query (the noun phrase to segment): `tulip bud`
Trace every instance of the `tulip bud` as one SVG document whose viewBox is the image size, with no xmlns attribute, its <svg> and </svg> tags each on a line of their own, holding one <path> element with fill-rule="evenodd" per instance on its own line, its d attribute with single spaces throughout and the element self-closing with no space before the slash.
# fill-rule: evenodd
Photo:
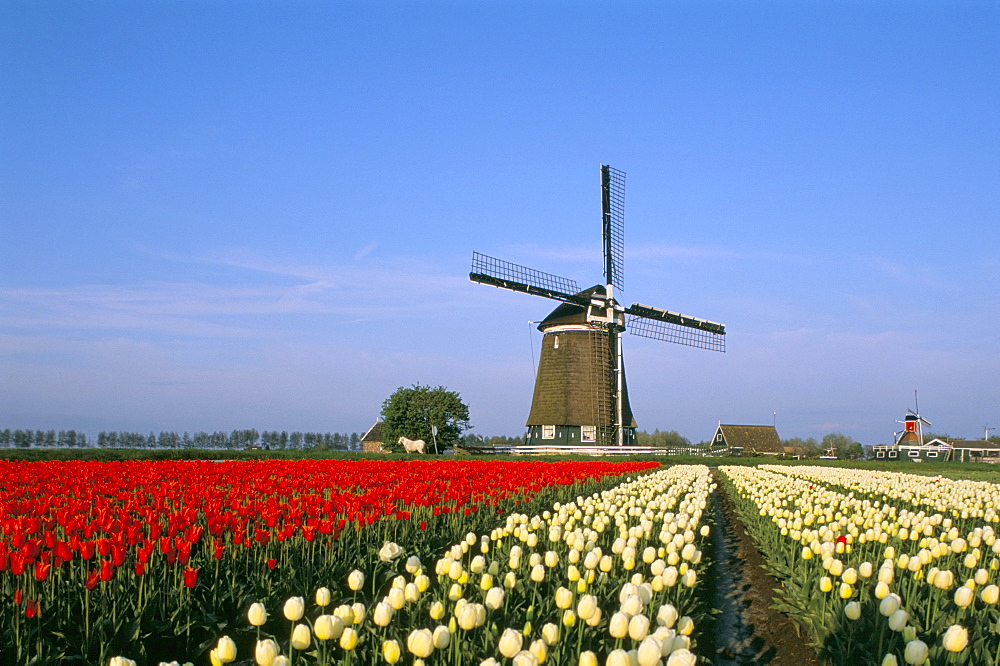
<svg viewBox="0 0 1000 666">
<path fill-rule="evenodd" d="M 965 649 L 968 643 L 968 631 L 960 625 L 955 624 L 950 626 L 942 638 L 943 645 L 946 650 L 952 652 L 960 652 Z"/>
<path fill-rule="evenodd" d="M 284 604 L 283 612 L 286 619 L 294 622 L 302 618 L 304 613 L 304 601 L 302 597 L 290 597 Z"/>
<path fill-rule="evenodd" d="M 402 555 L 402 550 L 398 545 L 393 542 L 386 542 L 380 550 L 378 554 L 379 558 L 382 562 L 389 562 Z"/>
<path fill-rule="evenodd" d="M 385 599 L 382 603 L 386 603 L 388 605 L 394 610 L 400 610 L 405 604 L 405 595 L 403 589 L 392 587 L 389 590 Z"/>
<path fill-rule="evenodd" d="M 435 648 L 441 650 L 447 648 L 450 642 L 451 635 L 447 627 L 439 624 L 434 630 L 432 636 L 432 641 Z"/>
<path fill-rule="evenodd" d="M 899 609 L 900 603 L 900 598 L 894 594 L 889 594 L 880 601 L 879 612 L 885 617 L 889 617 Z"/>
<path fill-rule="evenodd" d="M 324 607 L 330 604 L 331 598 L 331 593 L 329 589 L 325 587 L 321 587 L 317 589 L 315 597 L 316 604 L 321 607 Z"/>
<path fill-rule="evenodd" d="M 656 616 L 657 624 L 668 629 L 672 628 L 676 622 L 679 616 L 678 612 L 674 606 L 670 604 L 664 604 L 659 609 Z"/>
<path fill-rule="evenodd" d="M 649 625 L 650 623 L 648 618 L 642 613 L 631 618 L 629 622 L 628 629 L 629 636 L 636 641 L 642 641 L 648 635 Z"/>
<path fill-rule="evenodd" d="M 257 642 L 255 648 L 255 660 L 258 666 L 272 666 L 279 653 L 279 648 L 273 639 L 265 639 Z"/>
<path fill-rule="evenodd" d="M 352 612 L 354 625 L 360 625 L 364 620 L 367 612 L 364 604 L 359 602 L 354 604 L 350 607 Z"/>
<path fill-rule="evenodd" d="M 264 605 L 258 602 L 254 602 L 248 609 L 248 619 L 251 624 L 258 627 L 265 624 L 268 616 Z"/>
<path fill-rule="evenodd" d="M 400 646 L 396 640 L 385 640 L 382 645 L 382 654 L 385 661 L 390 664 L 394 664 L 399 661 L 401 654 Z"/>
<path fill-rule="evenodd" d="M 349 575 L 347 580 L 349 588 L 353 591 L 358 591 L 363 587 L 365 580 L 365 574 L 359 570 L 353 570 Z"/>
<path fill-rule="evenodd" d="M 587 594 L 588 595 L 582 595 L 577 605 L 577 613 L 580 618 L 585 621 L 591 618 L 597 610 L 598 604 L 595 596 Z"/>
<path fill-rule="evenodd" d="M 109 666 L 137 666 L 135 661 L 122 656 L 115 656 L 110 659 Z"/>
<path fill-rule="evenodd" d="M 502 588 L 498 587 L 493 587 L 487 592 L 485 600 L 485 606 L 491 610 L 498 610 L 503 604 L 505 594 Z"/>
<path fill-rule="evenodd" d="M 909 618 L 908 614 L 904 609 L 900 608 L 889 616 L 888 623 L 891 630 L 898 632 L 900 632 L 904 629 Z"/>
<path fill-rule="evenodd" d="M 669 666 L 696 666 L 697 662 L 697 657 L 688 648 L 679 648 L 671 652 L 666 663 Z"/>
<path fill-rule="evenodd" d="M 548 648 L 543 639 L 537 639 L 530 644 L 529 651 L 535 658 L 538 664 L 544 663 L 548 655 Z"/>
<path fill-rule="evenodd" d="M 616 649 L 609 653 L 605 662 L 606 666 L 631 666 L 631 661 L 627 652 L 622 649 Z"/>
<path fill-rule="evenodd" d="M 222 663 L 229 663 L 235 660 L 237 651 L 235 643 L 229 636 L 222 636 L 218 641 L 215 650 L 217 656 Z"/>
<path fill-rule="evenodd" d="M 407 639 L 407 649 L 417 657 L 422 658 L 429 657 L 434 651 L 433 634 L 429 629 L 414 629 L 409 635 Z"/>
<path fill-rule="evenodd" d="M 343 632 L 344 626 L 343 620 L 333 615 L 326 614 L 318 616 L 314 624 L 314 633 L 317 639 L 324 640 L 338 639 Z"/>
<path fill-rule="evenodd" d="M 375 625 L 382 627 L 388 626 L 394 613 L 394 607 L 389 603 L 384 601 L 377 603 L 373 611 L 372 620 Z"/>
<path fill-rule="evenodd" d="M 896 656 L 892 653 L 887 653 L 883 658 L 880 666 L 898 666 L 898 661 Z"/>
<path fill-rule="evenodd" d="M 511 628 L 506 628 L 502 634 L 498 644 L 498 648 L 501 654 L 508 658 L 512 658 L 521 650 L 523 642 L 523 637 L 521 633 Z"/>
<path fill-rule="evenodd" d="M 694 623 L 691 617 L 687 616 L 683 616 L 678 620 L 677 629 L 678 634 L 685 636 L 690 636 L 694 630 Z"/>
<path fill-rule="evenodd" d="M 629 620 L 628 616 L 621 612 L 616 612 L 611 616 L 609 623 L 609 632 L 612 637 L 617 638 L 624 638 L 628 633 L 628 626 Z"/>
<path fill-rule="evenodd" d="M 591 651 L 584 651 L 579 655 L 578 666 L 598 666 L 598 661 L 597 657 L 595 653 Z"/>
<path fill-rule="evenodd" d="M 553 623 L 546 623 L 541 630 L 541 639 L 550 647 L 555 645 L 560 640 L 560 631 L 559 626 Z"/>
<path fill-rule="evenodd" d="M 311 640 L 311 633 L 307 624 L 296 624 L 293 630 L 290 643 L 293 648 L 297 650 L 304 650 L 309 647 Z"/>
<path fill-rule="evenodd" d="M 340 637 L 339 643 L 340 647 L 346 650 L 352 650 L 357 646 L 358 636 L 356 630 L 352 627 L 345 627 Z"/>
<path fill-rule="evenodd" d="M 927 658 L 928 654 L 928 646 L 923 641 L 917 640 L 912 640 L 906 643 L 904 654 L 904 661 L 913 666 L 921 666 Z"/>
</svg>

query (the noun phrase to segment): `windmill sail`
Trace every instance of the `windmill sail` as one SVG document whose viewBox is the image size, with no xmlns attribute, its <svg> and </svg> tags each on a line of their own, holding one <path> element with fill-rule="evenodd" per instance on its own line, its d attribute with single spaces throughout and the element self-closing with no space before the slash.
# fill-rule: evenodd
<svg viewBox="0 0 1000 666">
<path fill-rule="evenodd" d="M 624 211 L 625 173 L 605 165 L 601 167 L 602 177 L 602 202 L 603 238 L 606 284 L 612 285 L 617 292 L 623 290 L 624 282 Z"/>
<path fill-rule="evenodd" d="M 725 352 L 725 327 L 718 323 L 636 303 L 625 310 L 628 316 L 628 329 L 635 335 L 715 351 Z"/>
<path fill-rule="evenodd" d="M 586 304 L 587 300 L 577 294 L 581 291 L 575 281 L 491 257 L 474 251 L 470 279 L 475 282 L 563 301 Z"/>
</svg>

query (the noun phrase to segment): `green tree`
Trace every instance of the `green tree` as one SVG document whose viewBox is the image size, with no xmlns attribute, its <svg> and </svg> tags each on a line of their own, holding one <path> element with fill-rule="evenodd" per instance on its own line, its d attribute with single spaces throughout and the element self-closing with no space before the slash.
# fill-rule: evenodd
<svg viewBox="0 0 1000 666">
<path fill-rule="evenodd" d="M 784 447 L 792 449 L 793 455 L 797 455 L 806 458 L 815 457 L 821 454 L 819 446 L 814 438 L 809 438 L 805 440 L 796 437 L 783 440 L 782 443 Z"/>
<path fill-rule="evenodd" d="M 636 431 L 636 443 L 640 446 L 671 448 L 690 447 L 691 442 L 676 431 L 661 431 L 656 428 L 652 434 L 645 431 Z"/>
<path fill-rule="evenodd" d="M 432 426 L 436 426 L 438 450 L 455 445 L 459 442 L 462 432 L 470 428 L 468 406 L 461 401 L 460 395 L 441 386 L 434 388 L 427 386 L 414 385 L 409 388 L 400 387 L 383 403 L 381 411 L 385 446 L 393 451 L 401 448 L 397 443 L 399 437 L 425 440 L 429 451 L 433 446 Z"/>
<path fill-rule="evenodd" d="M 846 459 L 850 457 L 850 449 L 854 443 L 852 439 L 845 435 L 840 433 L 829 433 L 821 439 L 820 446 L 824 453 L 832 448 L 838 459 Z"/>
</svg>

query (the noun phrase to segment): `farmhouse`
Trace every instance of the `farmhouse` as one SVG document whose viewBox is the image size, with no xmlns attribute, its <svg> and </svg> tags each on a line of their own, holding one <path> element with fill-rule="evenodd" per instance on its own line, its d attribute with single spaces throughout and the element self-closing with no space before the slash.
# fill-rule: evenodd
<svg viewBox="0 0 1000 666">
<path fill-rule="evenodd" d="M 389 451 L 383 447 L 384 442 L 383 431 L 383 422 L 377 420 L 364 435 L 361 439 L 362 451 L 368 453 L 388 453 Z"/>
<path fill-rule="evenodd" d="M 730 455 L 739 456 L 752 456 L 756 455 L 779 456 L 788 452 L 783 446 L 774 426 L 720 424 L 720 423 L 710 444 L 710 450 L 714 452 L 726 452 Z"/>
</svg>

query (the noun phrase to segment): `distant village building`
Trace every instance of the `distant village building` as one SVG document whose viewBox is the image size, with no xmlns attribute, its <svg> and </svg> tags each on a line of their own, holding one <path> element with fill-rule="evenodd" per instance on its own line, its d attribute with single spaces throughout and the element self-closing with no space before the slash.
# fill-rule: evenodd
<svg viewBox="0 0 1000 666">
<path fill-rule="evenodd" d="M 390 453 L 384 448 L 383 425 L 382 421 L 377 420 L 364 435 L 361 440 L 362 451 L 368 453 Z"/>
<path fill-rule="evenodd" d="M 1000 443 L 988 440 L 944 440 L 939 438 L 930 441 L 927 445 L 937 445 L 951 448 L 951 455 L 949 460 L 959 462 L 989 462 L 1000 463 Z"/>
<path fill-rule="evenodd" d="M 753 456 L 757 455 L 780 456 L 791 452 L 786 450 L 781 441 L 774 426 L 720 424 L 709 446 L 710 451 L 724 453 L 735 456 Z"/>
<path fill-rule="evenodd" d="M 903 422 L 904 427 L 892 445 L 877 445 L 872 448 L 876 460 L 909 460 L 913 462 L 985 462 L 1000 463 L 1000 444 L 989 440 L 949 440 L 937 438 L 925 443 L 923 439 L 923 425 L 931 425 L 916 412 L 908 411 Z"/>
</svg>

